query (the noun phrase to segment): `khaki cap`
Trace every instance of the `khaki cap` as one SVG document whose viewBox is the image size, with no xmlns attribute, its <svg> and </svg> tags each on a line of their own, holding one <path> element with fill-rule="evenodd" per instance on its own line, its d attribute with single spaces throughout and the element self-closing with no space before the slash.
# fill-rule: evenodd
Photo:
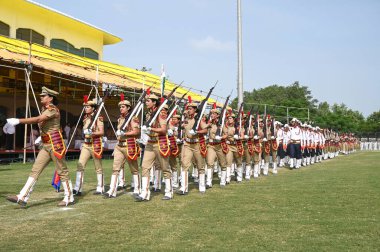
<svg viewBox="0 0 380 252">
<path fill-rule="evenodd" d="M 211 109 L 210 112 L 213 113 L 220 114 L 220 111 L 217 109 Z"/>
<path fill-rule="evenodd" d="M 52 96 L 56 96 L 54 97 L 58 96 L 59 93 L 53 90 L 49 89 L 44 86 L 43 85 L 42 90 L 40 96 L 44 96 L 47 95 Z"/>
<path fill-rule="evenodd" d="M 83 106 L 97 106 L 98 104 L 97 103 L 97 99 L 95 98 L 91 100 L 87 100 L 89 101 L 83 103 Z"/>
<path fill-rule="evenodd" d="M 152 93 L 152 94 L 146 96 L 146 99 L 158 100 L 159 99 L 158 96 Z"/>
<path fill-rule="evenodd" d="M 188 102 L 187 107 L 190 107 L 197 108 L 198 106 L 196 103 L 192 102 L 190 103 L 189 104 Z"/>
<path fill-rule="evenodd" d="M 128 106 L 131 107 L 131 105 L 130 101 L 126 100 L 122 100 L 124 101 L 120 101 L 118 104 L 118 108 L 119 107 L 122 105 Z"/>
</svg>

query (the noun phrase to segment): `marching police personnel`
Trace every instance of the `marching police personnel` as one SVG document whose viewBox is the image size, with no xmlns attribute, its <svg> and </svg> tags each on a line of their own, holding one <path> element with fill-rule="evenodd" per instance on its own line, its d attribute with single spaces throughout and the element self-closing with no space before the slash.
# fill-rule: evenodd
<svg viewBox="0 0 380 252">
<path fill-rule="evenodd" d="M 95 169 L 97 176 L 97 186 L 96 190 L 94 194 L 104 194 L 104 183 L 102 163 L 102 154 L 103 150 L 102 145 L 102 137 L 104 134 L 104 126 L 103 119 L 102 115 L 97 118 L 93 128 L 90 128 L 95 116 L 97 107 L 98 107 L 97 100 L 95 99 L 89 101 L 86 95 L 83 105 L 85 111 L 85 115 L 83 119 L 83 132 L 85 136 L 80 155 L 77 165 L 76 180 L 75 186 L 73 191 L 74 195 L 81 196 L 83 187 L 84 177 L 84 171 L 87 163 L 91 157 L 93 158 Z"/>
<path fill-rule="evenodd" d="M 36 140 L 37 144 L 42 138 L 43 145 L 37 156 L 28 179 L 26 183 L 18 195 L 7 196 L 7 200 L 19 204 L 24 208 L 41 173 L 51 160 L 55 163 L 56 170 L 64 189 L 64 199 L 57 205 L 62 207 L 74 204 L 74 199 L 72 189 L 72 184 L 69 177 L 69 171 L 66 164 L 65 157 L 65 153 L 66 149 L 60 129 L 60 112 L 57 106 L 57 97 L 59 93 L 43 86 L 40 96 L 42 107 L 41 116 L 20 119 L 14 118 L 7 119 L 7 122 L 12 125 L 25 124 L 34 124 L 38 123 L 40 127 L 40 131 L 41 139 Z"/>
<path fill-rule="evenodd" d="M 169 157 L 170 151 L 167 139 L 167 113 L 165 110 L 161 110 L 155 120 L 151 125 L 151 127 L 143 127 L 140 134 L 150 137 L 146 144 L 142 164 L 142 172 L 141 193 L 136 197 L 136 201 L 150 201 L 150 196 L 149 181 L 150 171 L 154 164 L 155 160 L 158 160 L 164 176 L 165 182 L 165 194 L 162 200 L 169 200 L 173 198 L 173 194 L 171 184 L 171 171 L 169 167 Z M 145 102 L 148 110 L 149 110 L 146 116 L 147 120 L 151 119 L 156 112 L 159 106 L 159 98 L 154 94 L 148 94 Z"/>
<path fill-rule="evenodd" d="M 121 96 L 121 100 L 118 104 L 120 112 L 120 116 L 118 120 L 117 132 L 116 132 L 118 143 L 114 150 L 113 172 L 111 178 L 110 186 L 109 190 L 105 193 L 104 198 L 111 198 L 116 197 L 118 181 L 118 176 L 121 169 L 127 160 L 132 176 L 134 184 L 134 189 L 133 193 L 138 196 L 140 187 L 139 186 L 140 182 L 137 157 L 138 159 L 140 152 L 138 144 L 136 142 L 137 137 L 140 135 L 140 131 L 139 120 L 135 115 L 125 127 L 125 129 L 122 129 L 123 125 L 125 125 L 125 121 L 130 112 L 131 104 L 128 100 L 124 100 L 124 96 Z"/>
<path fill-rule="evenodd" d="M 181 148 L 180 144 L 182 144 L 181 139 L 179 139 L 178 132 L 178 128 L 180 127 L 179 122 L 181 118 L 181 116 L 176 114 L 174 114 L 170 120 L 168 124 L 168 136 L 170 144 L 170 147 L 171 151 L 169 159 L 169 163 L 172 173 L 172 183 L 173 189 L 177 189 L 179 185 L 178 182 L 178 160 L 177 160 L 181 152 Z"/>
<path fill-rule="evenodd" d="M 217 123 L 218 123 L 220 112 L 218 109 L 215 108 L 210 111 L 211 115 L 211 123 L 209 126 L 209 140 L 207 150 L 207 154 L 206 158 L 207 164 L 207 177 L 206 188 L 211 188 L 212 186 L 213 173 L 213 169 L 216 157 L 221 168 L 220 187 L 224 187 L 226 183 L 226 172 L 227 174 L 226 167 L 227 163 L 226 162 L 226 157 L 222 149 L 221 144 L 221 140 L 226 138 L 226 131 L 222 132 L 221 136 L 216 135 L 218 127 Z M 221 125 L 220 127 L 225 128 Z"/>
<path fill-rule="evenodd" d="M 192 131 L 195 121 L 194 117 L 196 113 L 197 107 L 196 103 L 191 102 L 187 104 L 187 120 L 183 123 L 182 128 L 183 126 L 184 143 L 182 148 L 181 165 L 182 163 L 181 178 L 181 186 L 177 194 L 184 195 L 188 193 L 188 173 L 194 157 L 199 175 L 199 190 L 202 194 L 206 191 L 205 180 L 205 168 L 204 159 L 200 152 L 199 134 L 207 134 L 207 126 L 204 121 L 201 121 L 200 126 L 195 132 Z"/>
<path fill-rule="evenodd" d="M 237 140 L 245 138 L 244 137 L 244 129 L 238 129 L 239 135 L 236 135 L 235 122 L 235 114 L 229 114 L 227 117 L 228 120 L 226 124 L 227 129 L 226 132 L 227 136 L 226 137 L 226 142 L 228 146 L 228 152 L 226 155 L 227 166 L 226 171 L 227 169 L 227 174 L 226 183 L 229 184 L 231 179 L 232 174 L 231 169 L 232 163 L 235 162 L 237 167 L 237 181 L 240 182 L 242 181 L 242 157 L 244 150 L 242 145 L 240 146 L 236 145 L 238 144 Z"/>
<path fill-rule="evenodd" d="M 254 178 L 258 178 L 260 174 L 260 164 L 263 150 L 262 146 L 262 142 L 264 137 L 264 133 L 263 131 L 264 125 L 262 117 L 260 120 L 259 118 L 259 123 L 258 127 L 254 131 L 254 144 L 253 142 L 254 148 L 254 152 L 253 157 L 254 165 L 253 174 Z"/>
</svg>

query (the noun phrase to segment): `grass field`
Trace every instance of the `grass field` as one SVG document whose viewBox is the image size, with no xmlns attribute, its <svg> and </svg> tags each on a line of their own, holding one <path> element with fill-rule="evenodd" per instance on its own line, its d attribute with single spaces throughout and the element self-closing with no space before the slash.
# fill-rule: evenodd
<svg viewBox="0 0 380 252">
<path fill-rule="evenodd" d="M 95 172 L 91 161 L 86 170 L 84 196 L 77 199 L 77 204 L 69 208 L 57 208 L 57 203 L 62 199 L 62 194 L 55 193 L 50 184 L 54 166 L 48 166 L 40 178 L 37 184 L 26 209 L 20 209 L 18 205 L 6 201 L 5 196 L 12 194 L 17 194 L 25 183 L 32 164 L 16 164 L 0 167 L 0 251 L 24 250 L 33 251 L 102 251 L 194 251 L 198 250 L 211 251 L 380 251 L 380 152 L 359 152 L 348 156 L 340 156 L 332 160 L 294 171 L 281 168 L 278 174 L 239 184 L 233 183 L 224 189 L 220 189 L 215 179 L 215 186 L 202 195 L 193 187 L 188 196 L 176 196 L 172 201 L 161 201 L 162 194 L 154 194 L 150 202 L 136 202 L 127 192 L 114 199 L 106 199 L 92 194 L 95 188 Z M 105 160 L 103 164 L 106 171 L 106 185 L 110 179 L 112 160 Z M 75 179 L 75 162 L 69 162 L 73 184 Z"/>
</svg>

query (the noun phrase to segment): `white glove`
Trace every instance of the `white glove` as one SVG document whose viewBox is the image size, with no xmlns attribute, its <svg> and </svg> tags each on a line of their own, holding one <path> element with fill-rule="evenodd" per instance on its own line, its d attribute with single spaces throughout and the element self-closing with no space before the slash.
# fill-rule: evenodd
<svg viewBox="0 0 380 252">
<path fill-rule="evenodd" d="M 167 134 L 168 132 L 168 136 L 173 136 L 173 132 L 174 133 L 172 129 L 168 129 Z"/>
<path fill-rule="evenodd" d="M 247 139 L 250 137 L 248 135 L 244 135 L 244 138 Z"/>
<path fill-rule="evenodd" d="M 146 132 L 146 134 L 150 134 L 151 132 L 151 127 L 147 127 Z"/>
<path fill-rule="evenodd" d="M 13 125 L 11 126 L 15 126 L 19 124 L 20 122 L 21 121 L 17 118 L 10 118 L 6 119 L 8 124 Z"/>
<path fill-rule="evenodd" d="M 120 136 L 124 136 L 125 134 L 125 132 L 124 131 L 119 129 L 119 130 L 116 131 L 116 135 L 119 137 Z"/>
<path fill-rule="evenodd" d="M 40 144 L 42 140 L 41 136 L 40 136 L 36 139 L 35 139 L 34 143 L 35 145 L 39 145 Z"/>
<path fill-rule="evenodd" d="M 271 140 L 274 140 L 276 138 L 273 136 L 271 136 Z"/>
<path fill-rule="evenodd" d="M 109 139 L 105 136 L 102 137 L 104 138 L 102 138 L 104 143 L 106 143 L 108 140 Z"/>
<path fill-rule="evenodd" d="M 182 144 L 182 140 L 180 139 L 176 139 L 177 144 Z"/>
<path fill-rule="evenodd" d="M 192 135 L 196 135 L 197 134 L 192 128 L 189 133 Z"/>
<path fill-rule="evenodd" d="M 263 138 L 263 141 L 266 142 L 267 140 L 267 138 Z"/>
<path fill-rule="evenodd" d="M 240 139 L 239 138 L 239 137 L 236 133 L 234 136 L 235 141 L 236 140 Z"/>
<path fill-rule="evenodd" d="M 90 129 L 85 129 L 83 132 L 84 135 L 92 135 L 92 130 Z"/>
<path fill-rule="evenodd" d="M 144 124 L 141 128 L 141 133 L 144 134 L 149 134 L 150 133 L 151 127 L 146 127 Z"/>
<path fill-rule="evenodd" d="M 215 138 L 215 140 L 219 141 L 223 138 L 220 136 L 216 135 Z"/>
<path fill-rule="evenodd" d="M 256 134 L 254 137 L 255 140 L 258 140 L 259 138 Z"/>
</svg>

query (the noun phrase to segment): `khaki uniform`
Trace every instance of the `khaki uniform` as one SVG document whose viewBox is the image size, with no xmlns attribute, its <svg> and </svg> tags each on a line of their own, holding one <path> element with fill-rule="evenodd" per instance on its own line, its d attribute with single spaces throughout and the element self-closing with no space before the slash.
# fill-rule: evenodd
<svg viewBox="0 0 380 252">
<path fill-rule="evenodd" d="M 264 136 L 263 128 L 259 127 L 258 128 L 258 132 L 257 134 L 259 139 L 254 139 L 253 145 L 254 147 L 254 152 L 253 157 L 254 165 L 253 172 L 254 178 L 257 178 L 260 174 L 260 162 L 262 157 L 263 149 L 262 138 L 263 140 Z M 259 150 L 257 145 L 261 146 L 260 147 Z M 257 133 L 253 130 L 254 133 L 253 134 Z"/>
<path fill-rule="evenodd" d="M 118 182 L 120 170 L 124 167 L 125 162 L 127 162 L 131 172 L 134 184 L 134 194 L 140 194 L 140 182 L 138 164 L 139 148 L 136 142 L 136 138 L 139 136 L 139 132 L 135 135 L 122 135 L 117 137 L 118 143 L 114 150 L 114 155 L 113 168 L 111 177 L 110 188 L 108 192 L 107 192 L 110 197 L 116 197 L 117 187 L 120 181 Z M 138 117 L 133 117 L 125 129 L 125 132 L 129 132 L 139 128 L 139 121 Z M 125 116 L 121 115 L 118 120 L 117 130 L 122 130 L 122 127 L 125 121 Z M 130 141 L 130 145 L 128 144 Z"/>
<path fill-rule="evenodd" d="M 248 139 L 243 140 L 244 151 L 243 156 L 245 160 L 245 178 L 246 180 L 250 180 L 251 172 L 251 168 L 253 157 L 252 159 L 253 154 L 250 153 L 248 147 L 248 141 L 251 141 L 253 146 L 253 128 L 247 130 L 250 131 L 246 134 L 244 134 L 248 136 Z"/>
<path fill-rule="evenodd" d="M 169 167 L 169 157 L 165 157 L 161 155 L 160 149 L 158 141 L 158 134 L 152 131 L 148 134 L 149 138 L 147 145 L 146 143 L 142 164 L 142 182 L 141 193 L 139 196 L 139 200 L 150 200 L 150 195 L 149 182 L 150 172 L 156 160 L 159 162 L 159 166 L 163 173 L 165 180 L 165 197 L 172 198 L 171 179 L 171 171 Z M 166 120 L 167 116 L 167 112 L 164 110 L 162 110 L 156 120 L 152 125 L 151 128 L 159 128 L 167 124 Z M 152 113 L 147 113 L 147 119 L 148 121 Z"/>
<path fill-rule="evenodd" d="M 176 156 L 170 155 L 169 158 L 169 164 L 172 172 L 177 172 L 178 168 L 178 164 L 177 159 L 181 154 L 179 154 Z M 178 126 L 175 126 L 170 123 L 167 126 L 167 128 L 172 130 L 173 131 L 173 135 L 176 140 L 178 137 Z M 181 151 L 181 146 L 178 146 L 180 153 Z"/>
<path fill-rule="evenodd" d="M 195 162 L 197 167 L 201 182 L 199 184 L 200 187 L 202 187 L 201 191 L 204 192 L 206 186 L 203 184 L 205 177 L 205 168 L 204 159 L 200 152 L 199 138 L 198 134 L 194 135 L 190 134 L 190 130 L 191 131 L 195 122 L 193 115 L 192 117 L 187 119 L 187 123 L 184 124 L 183 129 L 184 143 L 182 148 L 181 159 L 181 163 L 182 167 L 181 174 L 182 181 L 180 190 L 183 194 L 188 192 L 188 173 L 191 166 L 193 158 L 195 158 Z M 206 123 L 202 120 L 200 124 L 200 128 L 204 130 L 207 126 Z"/>
<path fill-rule="evenodd" d="M 98 183 L 97 187 L 96 192 L 100 194 L 104 192 L 104 180 L 103 175 L 102 160 L 94 154 L 93 141 L 92 136 L 86 135 L 83 143 L 79 159 L 77 164 L 77 168 L 76 183 L 74 188 L 75 192 L 74 193 L 82 192 L 83 187 L 84 175 L 84 171 L 87 163 L 92 156 L 92 160 L 93 159 L 97 176 Z M 99 131 L 99 129 L 104 129 L 103 117 L 99 116 L 94 126 L 91 130 L 94 131 Z M 91 117 L 95 115 L 93 114 L 91 115 L 85 115 L 83 122 L 83 128 L 86 129 L 91 125 L 92 121 Z"/>
<path fill-rule="evenodd" d="M 64 151 L 60 153 L 63 155 L 61 159 L 57 158 L 54 154 L 54 152 L 51 141 L 49 135 L 54 132 L 58 133 L 60 135 L 63 145 L 64 145 L 60 131 L 60 114 L 59 109 L 55 106 L 50 104 L 42 108 L 41 114 L 47 116 L 49 119 L 39 124 L 40 128 L 40 134 L 43 140 L 43 145 L 41 150 L 40 150 L 34 163 L 29 177 L 26 184 L 17 196 L 18 200 L 25 203 L 27 202 L 34 187 L 34 186 L 43 170 L 48 165 L 51 160 L 54 162 L 57 173 L 58 174 L 64 189 L 64 197 L 63 202 L 67 205 L 74 202 L 71 182 L 69 178 L 69 171 L 66 164 Z"/>
<path fill-rule="evenodd" d="M 212 167 L 214 167 L 215 160 L 217 159 L 222 171 L 220 185 L 224 186 L 225 184 L 227 163 L 225 154 L 222 149 L 221 144 L 219 139 L 219 141 L 215 139 L 218 126 L 213 122 L 209 130 L 209 141 L 207 149 L 207 154 L 206 159 L 208 168 L 207 169 L 207 177 L 206 186 L 211 187 L 212 187 L 212 183 L 213 171 Z M 224 130 L 223 134 L 226 134 L 226 131 Z M 225 129 L 225 127 L 222 128 Z"/>
<path fill-rule="evenodd" d="M 226 154 L 227 168 L 227 176 L 226 180 L 227 184 L 230 183 L 231 176 L 235 174 L 235 169 L 232 167 L 233 161 L 236 165 L 236 171 L 237 175 L 236 178 L 238 182 L 242 182 L 242 160 L 244 153 L 244 149 L 242 155 L 238 154 L 238 149 L 236 144 L 236 140 L 234 138 L 235 132 L 235 128 L 232 124 L 232 126 L 227 126 L 227 135 L 226 142 L 228 145 L 228 153 Z M 240 132 L 240 134 L 244 134 L 244 132 Z M 242 131 L 244 131 L 243 128 Z M 241 135 L 238 136 L 241 137 Z"/>
<path fill-rule="evenodd" d="M 235 138 L 234 140 L 235 128 L 234 126 L 228 126 L 227 129 L 227 137 L 226 141 L 228 145 L 229 150 L 227 154 L 226 155 L 227 167 L 231 167 L 234 160 L 237 166 L 241 166 L 242 164 L 242 156 L 240 156 L 237 150 Z"/>
</svg>

